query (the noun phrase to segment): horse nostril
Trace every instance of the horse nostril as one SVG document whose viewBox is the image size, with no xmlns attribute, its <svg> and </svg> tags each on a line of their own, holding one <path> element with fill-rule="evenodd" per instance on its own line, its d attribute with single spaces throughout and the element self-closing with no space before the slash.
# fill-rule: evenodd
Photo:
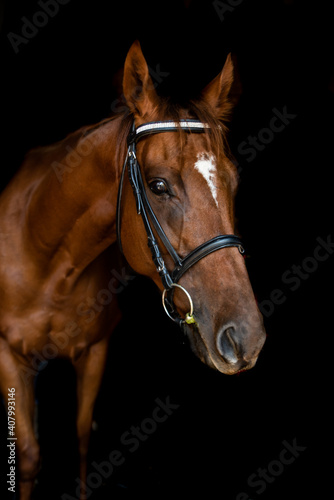
<svg viewBox="0 0 334 500">
<path fill-rule="evenodd" d="M 235 331 L 234 327 L 225 328 L 218 336 L 217 343 L 218 349 L 221 355 L 227 363 L 234 364 L 238 362 L 239 358 L 238 354 L 239 352 L 238 344 L 235 335 Z"/>
</svg>

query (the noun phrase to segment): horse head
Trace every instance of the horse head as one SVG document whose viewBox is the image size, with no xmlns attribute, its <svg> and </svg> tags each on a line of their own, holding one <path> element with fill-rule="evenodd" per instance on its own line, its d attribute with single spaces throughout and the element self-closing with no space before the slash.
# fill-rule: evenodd
<svg viewBox="0 0 334 500">
<path fill-rule="evenodd" d="M 191 102 L 186 106 L 172 104 L 158 96 L 139 44 L 135 42 L 130 49 L 125 62 L 123 88 L 127 104 L 134 118 L 134 124 L 138 131 L 142 125 L 153 122 L 176 123 L 194 120 L 205 128 L 201 133 L 189 133 L 181 129 L 146 135 L 136 145 L 136 159 L 138 163 L 145 197 L 174 250 L 182 260 L 195 249 L 221 235 L 233 235 L 235 230 L 234 211 L 234 201 L 238 184 L 237 171 L 229 156 L 224 123 L 233 107 L 229 96 L 234 76 L 233 60 L 228 56 L 222 71 L 203 91 L 200 99 Z M 254 366 L 265 340 L 265 333 L 261 314 L 257 306 L 247 272 L 244 258 L 235 244 L 208 253 L 183 273 L 178 281 L 179 287 L 173 287 L 173 304 L 180 318 L 185 318 L 189 310 L 190 301 L 194 313 L 190 321 L 182 322 L 193 350 L 203 362 L 225 374 L 233 374 Z M 131 182 L 124 179 L 122 199 L 123 207 L 121 237 L 123 252 L 128 262 L 135 271 L 152 279 L 163 293 L 165 286 L 158 272 L 147 244 L 147 233 L 142 217 L 138 216 L 138 205 L 132 191 Z M 153 229 L 162 258 L 168 270 L 172 270 L 175 265 L 160 235 Z"/>
</svg>

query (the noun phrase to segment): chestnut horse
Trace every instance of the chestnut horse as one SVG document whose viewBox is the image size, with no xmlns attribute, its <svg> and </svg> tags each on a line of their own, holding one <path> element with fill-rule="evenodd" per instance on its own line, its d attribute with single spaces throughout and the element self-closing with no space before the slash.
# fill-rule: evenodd
<svg viewBox="0 0 334 500">
<path fill-rule="evenodd" d="M 210 252 L 200 257 L 178 280 L 181 288 L 173 287 L 173 306 L 182 323 L 193 350 L 203 362 L 225 374 L 232 374 L 254 366 L 265 339 L 263 323 L 252 291 L 238 239 L 234 234 L 234 199 L 238 182 L 236 169 L 229 158 L 224 126 L 232 107 L 229 95 L 235 70 L 229 55 L 222 71 L 204 90 L 200 98 L 184 107 L 173 104 L 157 95 L 139 44 L 135 42 L 130 49 L 125 62 L 123 86 L 127 107 L 123 113 L 93 126 L 83 128 L 54 145 L 33 150 L 27 156 L 21 168 L 2 194 L 0 200 L 1 237 L 0 242 L 0 387 L 5 400 L 9 389 L 15 389 L 16 446 L 19 462 L 19 488 L 21 500 L 29 500 L 40 461 L 39 446 L 33 430 L 34 408 L 34 381 L 40 362 L 57 356 L 68 359 L 74 366 L 77 378 L 77 429 L 80 458 L 80 477 L 85 483 L 86 461 L 94 404 L 104 371 L 109 337 L 121 318 L 116 295 L 126 283 L 125 264 L 117 245 L 118 231 L 125 259 L 136 272 L 152 279 L 163 293 L 164 287 L 159 266 L 151 259 L 159 257 L 168 273 L 175 265 L 159 233 L 153 228 L 156 255 L 147 245 L 147 228 L 137 212 L 139 199 L 133 195 L 134 182 L 122 170 L 125 158 L 129 157 L 127 138 L 132 130 L 150 122 L 176 123 L 173 130 L 150 134 L 137 141 L 135 158 L 140 166 L 143 195 L 159 222 L 172 247 L 181 259 L 210 240 Z M 225 242 L 232 243 L 213 250 L 214 241 Z M 122 178 L 122 195 L 118 204 L 118 189 Z M 190 122 L 188 131 L 177 124 Z M 117 230 L 117 205 L 121 223 Z"/>
</svg>

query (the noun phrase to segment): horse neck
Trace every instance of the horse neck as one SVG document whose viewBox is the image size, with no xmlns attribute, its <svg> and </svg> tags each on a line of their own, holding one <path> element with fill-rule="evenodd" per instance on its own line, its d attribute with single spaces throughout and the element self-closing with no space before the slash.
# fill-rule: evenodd
<svg viewBox="0 0 334 500">
<path fill-rule="evenodd" d="M 81 131 L 70 136 L 56 146 L 43 149 L 38 160 L 44 163 L 46 172 L 32 195 L 26 215 L 25 238 L 30 250 L 37 255 L 41 265 L 44 257 L 45 263 L 55 265 L 60 262 L 66 262 L 71 269 L 83 269 L 116 240 L 115 222 L 116 216 L 117 192 L 121 170 L 121 163 L 116 152 L 120 145 L 116 142 L 122 118 L 118 118 L 87 130 L 85 135 Z"/>
</svg>

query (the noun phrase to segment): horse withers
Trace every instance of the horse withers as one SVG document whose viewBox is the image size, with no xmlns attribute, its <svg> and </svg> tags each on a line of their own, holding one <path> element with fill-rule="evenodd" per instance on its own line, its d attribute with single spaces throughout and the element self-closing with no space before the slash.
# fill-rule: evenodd
<svg viewBox="0 0 334 500">
<path fill-rule="evenodd" d="M 21 168 L 0 197 L 0 388 L 5 399 L 9 388 L 16 388 L 16 446 L 19 462 L 19 487 L 21 500 L 29 500 L 40 461 L 39 446 L 33 430 L 34 412 L 34 380 L 40 359 L 66 358 L 73 364 L 77 378 L 77 429 L 80 459 L 80 478 L 85 483 L 87 456 L 94 404 L 104 371 L 110 335 L 122 317 L 116 295 L 124 284 L 124 263 L 117 248 L 117 238 L 126 260 L 135 271 L 152 279 L 162 292 L 167 313 L 182 326 L 195 353 L 204 363 L 225 374 L 234 374 L 254 366 L 265 339 L 262 318 L 254 298 L 243 258 L 241 241 L 234 234 L 234 199 L 238 184 L 237 173 L 228 153 L 225 124 L 232 107 L 230 92 L 233 81 L 233 64 L 229 55 L 222 71 L 204 90 L 200 98 L 184 106 L 173 104 L 157 95 L 139 44 L 135 42 L 130 49 L 125 62 L 123 86 L 127 109 L 122 113 L 98 124 L 80 129 L 54 145 L 33 150 L 27 156 Z"/>
</svg>

